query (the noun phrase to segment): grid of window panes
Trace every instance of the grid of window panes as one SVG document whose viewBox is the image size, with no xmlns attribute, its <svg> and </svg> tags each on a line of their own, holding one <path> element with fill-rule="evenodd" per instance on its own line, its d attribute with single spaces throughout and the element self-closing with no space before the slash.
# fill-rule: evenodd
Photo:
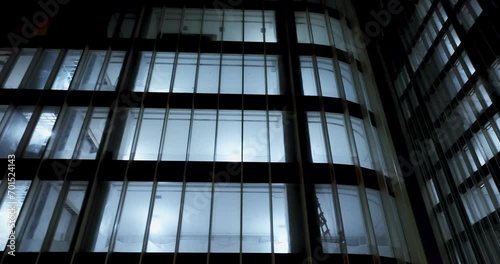
<svg viewBox="0 0 500 264">
<path fill-rule="evenodd" d="M 297 65 L 283 65 L 288 51 L 276 51 L 281 41 L 279 31 L 285 28 L 277 22 L 279 10 L 260 10 L 155 7 L 140 9 L 126 9 L 112 13 L 107 25 L 106 38 L 127 42 L 131 37 L 142 43 L 172 39 L 216 43 L 224 47 L 218 51 L 210 49 L 187 52 L 163 47 L 122 49 L 62 49 L 25 47 L 17 51 L 0 51 L 0 89 L 20 89 L 29 93 L 43 90 L 49 94 L 71 94 L 132 96 L 137 104 L 122 102 L 108 106 L 67 102 L 63 106 L 19 104 L 0 105 L 0 157 L 14 153 L 21 159 L 78 162 L 125 164 L 185 164 L 260 163 L 269 166 L 300 162 L 326 167 L 336 165 L 352 168 L 352 185 L 315 183 L 310 199 L 316 198 L 317 217 L 323 217 L 330 228 L 327 234 L 321 225 L 317 227 L 324 253 L 375 255 L 409 261 L 412 248 L 407 245 L 408 227 L 403 231 L 394 193 L 388 190 L 386 177 L 394 177 L 391 144 L 382 124 L 374 124 L 383 117 L 374 83 L 359 47 L 355 46 L 353 33 L 345 18 L 330 17 L 326 14 L 300 10 L 291 13 L 298 39 L 289 40 L 300 46 L 330 46 L 345 54 L 334 58 L 321 54 L 297 56 Z M 262 253 L 294 253 L 303 251 L 302 223 L 301 188 L 293 180 L 253 182 L 250 170 L 240 182 L 202 182 L 186 180 L 186 176 L 170 181 L 146 180 L 142 181 L 128 180 L 138 175 L 113 175 L 119 181 L 98 179 L 89 174 L 85 180 L 46 180 L 18 181 L 24 199 L 18 201 L 18 252 L 67 252 L 77 238 L 81 247 L 73 250 L 88 252 Z M 195 104 L 170 105 L 170 98 L 237 98 L 233 95 L 262 100 L 266 104 L 238 107 L 199 107 Z M 289 97 L 329 100 L 358 109 L 360 113 L 352 114 L 345 110 L 308 110 L 300 120 L 288 101 Z M 253 44 L 259 41 L 264 48 L 262 54 L 225 51 L 225 47 L 235 47 L 247 42 Z M 297 154 L 295 124 L 304 128 L 308 148 Z M 0 186 L 0 218 L 7 218 L 6 180 Z M 372 177 L 383 186 L 365 187 L 357 177 Z M 287 101 L 282 109 L 270 108 L 268 99 Z M 165 104 L 150 106 L 145 97 L 165 98 Z M 294 93 L 289 78 L 294 71 L 299 76 Z M 336 1 L 326 1 L 327 7 L 336 8 Z M 3 240 L 11 230 L 1 230 Z M 369 176 L 361 175 L 361 171 L 369 171 Z M 318 175 L 324 180 L 332 175 Z"/>
<path fill-rule="evenodd" d="M 497 93 L 495 68 L 498 64 L 487 64 L 489 76 L 484 76 L 476 71 L 477 62 L 471 61 L 468 48 L 463 44 L 483 10 L 477 0 L 440 2 L 438 1 L 420 1 L 416 6 L 412 20 L 402 28 L 402 43 L 407 51 L 409 66 L 400 69 L 394 81 L 394 85 L 403 117 L 408 121 L 409 135 L 414 144 L 414 149 L 424 155 L 421 168 L 421 182 L 425 200 L 437 235 L 443 244 L 444 253 L 452 260 L 462 262 L 493 261 L 500 247 L 498 243 L 500 236 L 497 225 L 500 194 L 498 190 L 498 152 L 500 151 L 498 111 L 493 104 Z M 456 16 L 458 23 L 451 21 L 448 16 Z"/>
</svg>

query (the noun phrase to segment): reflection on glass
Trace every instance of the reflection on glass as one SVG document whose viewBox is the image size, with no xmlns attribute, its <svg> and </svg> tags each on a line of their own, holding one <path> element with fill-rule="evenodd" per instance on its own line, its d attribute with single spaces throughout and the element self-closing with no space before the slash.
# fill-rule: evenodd
<svg viewBox="0 0 500 264">
<path fill-rule="evenodd" d="M 34 110 L 35 106 L 21 106 L 16 108 L 11 112 L 6 114 L 5 118 L 9 118 L 3 121 L 7 122 L 0 135 L 0 146 L 2 146 L 0 149 L 0 157 L 4 158 L 8 156 L 7 155 L 15 153 L 15 152 L 22 137 Z"/>
<path fill-rule="evenodd" d="M 44 89 L 48 78 L 54 67 L 57 58 L 61 50 L 54 50 L 49 49 L 44 51 L 41 57 L 37 63 L 36 67 L 31 75 L 29 85 L 28 83 L 27 88 L 32 89 Z"/>
<path fill-rule="evenodd" d="M 23 156 L 25 158 L 39 158 L 42 154 L 48 141 L 52 134 L 52 130 L 56 122 L 58 115 L 59 107 L 44 107 L 38 119 L 37 124 L 31 136 L 31 138 Z"/>
<path fill-rule="evenodd" d="M 15 201 L 11 200 L 8 191 L 0 202 L 0 221 L 4 226 L 0 230 L 0 248 L 3 250 L 7 244 L 10 233 L 15 222 L 11 222 L 12 215 L 15 215 L 16 220 L 24 203 L 24 202 L 32 181 L 18 180 L 15 183 L 15 190 L 10 191 L 15 193 Z M 9 182 L 6 180 L 1 183 L 7 184 Z M 15 206 L 15 208 L 12 207 Z"/>
<path fill-rule="evenodd" d="M 76 226 L 82 207 L 83 202 L 85 195 L 86 190 L 88 183 L 86 182 L 71 182 L 69 188 L 65 201 L 61 209 L 56 229 L 52 239 L 50 250 L 52 252 L 64 252 L 68 251 L 73 237 Z"/>
<path fill-rule="evenodd" d="M 18 88 L 33 59 L 37 49 L 22 49 L 18 56 L 18 57 L 12 69 L 3 86 L 5 88 L 14 89 Z"/>
<path fill-rule="evenodd" d="M 68 50 L 58 71 L 51 89 L 54 90 L 68 90 L 73 79 L 73 77 L 79 62 L 82 54 L 82 50 Z"/>
<path fill-rule="evenodd" d="M 39 252 L 48 229 L 62 186 L 62 182 L 54 181 L 42 181 L 38 187 L 39 191 L 34 199 L 35 203 L 33 209 L 29 215 L 26 225 L 24 226 L 22 235 L 18 239 L 18 250 L 21 252 Z"/>
</svg>

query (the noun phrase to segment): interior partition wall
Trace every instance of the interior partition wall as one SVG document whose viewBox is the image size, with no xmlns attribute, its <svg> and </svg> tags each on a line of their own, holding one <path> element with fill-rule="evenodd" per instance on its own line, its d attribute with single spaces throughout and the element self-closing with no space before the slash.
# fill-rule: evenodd
<svg viewBox="0 0 500 264">
<path fill-rule="evenodd" d="M 45 263 L 56 257 L 67 263 L 120 263 L 124 261 L 131 263 L 244 263 L 249 262 L 278 263 L 361 262 L 388 263 L 425 262 L 423 251 L 366 52 L 355 40 L 356 19 L 350 2 L 245 1 L 217 5 L 211 2 L 187 1 L 179 2 L 124 4 L 97 12 L 100 30 L 88 35 L 87 42 L 66 40 L 58 24 L 71 22 L 70 16 L 56 21 L 46 34 L 17 49 L 3 47 L 0 52 L 0 157 L 8 167 L 0 186 L 0 218 L 7 223 L 15 212 L 15 227 L 1 228 L 2 262 Z M 15 231 L 16 259 L 9 256 L 11 230 Z M 64 12 L 75 12 L 80 6 L 76 4 Z"/>
</svg>

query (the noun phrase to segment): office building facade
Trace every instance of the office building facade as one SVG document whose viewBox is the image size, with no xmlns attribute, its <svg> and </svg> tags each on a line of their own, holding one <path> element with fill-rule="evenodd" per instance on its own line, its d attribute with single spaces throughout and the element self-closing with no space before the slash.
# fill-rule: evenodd
<svg viewBox="0 0 500 264">
<path fill-rule="evenodd" d="M 498 105 L 499 85 L 499 44 L 498 17 L 499 5 L 498 1 L 467 0 L 463 1 L 421 1 L 405 10 L 404 14 L 386 35 L 391 37 L 379 40 L 375 49 L 383 65 L 387 82 L 393 100 L 387 100 L 384 105 L 395 104 L 394 112 L 401 113 L 396 117 L 402 125 L 403 136 L 408 147 L 408 169 L 417 178 L 441 257 L 451 263 L 494 263 L 499 261 L 499 240 L 500 236 L 498 223 L 499 193 L 498 151 L 500 150 Z"/>
<path fill-rule="evenodd" d="M 7 228 L 1 228 L 2 263 L 45 263 L 56 259 L 65 263 L 269 263 L 323 263 L 338 262 L 387 263 L 426 262 L 425 255 L 366 50 L 357 36 L 358 23 L 352 3 L 344 1 L 144 1 L 140 3 L 111 5 L 65 1 L 41 1 L 8 32 L 0 52 L 0 154 L 6 169 L 0 188 L 1 202 L 0 217 Z"/>
</svg>

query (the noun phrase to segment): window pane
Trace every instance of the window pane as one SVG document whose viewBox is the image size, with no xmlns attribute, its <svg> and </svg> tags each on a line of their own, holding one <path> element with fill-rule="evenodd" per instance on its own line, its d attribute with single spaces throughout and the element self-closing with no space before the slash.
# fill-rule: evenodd
<svg viewBox="0 0 500 264">
<path fill-rule="evenodd" d="M 310 57 L 305 57 L 301 56 L 300 58 L 301 72 L 302 86 L 304 95 L 308 95 L 317 96 L 318 94 L 317 90 L 315 74 L 313 64 L 312 58 Z"/>
<path fill-rule="evenodd" d="M 153 210 L 149 233 L 147 249 L 148 252 L 174 252 L 176 244 L 178 225 L 181 197 L 182 183 L 159 182 L 156 191 L 154 208 Z"/>
<path fill-rule="evenodd" d="M 244 55 L 244 94 L 266 94 L 266 88 L 268 94 L 280 94 L 279 79 L 279 60 L 277 56 L 269 55 L 265 56 L 259 55 Z M 266 77 L 267 79 L 267 88 L 266 85 Z M 266 69 L 267 73 L 263 70 Z M 263 59 L 266 58 L 266 61 Z"/>
<path fill-rule="evenodd" d="M 141 34 L 141 38 L 153 39 L 157 37 L 158 27 L 161 23 L 160 23 L 161 18 L 162 10 L 161 8 L 152 8 L 149 18 L 146 14 L 144 25 L 145 24 L 143 28 L 141 28 L 142 33 Z"/>
<path fill-rule="evenodd" d="M 269 134 L 270 142 L 271 158 L 271 162 L 287 162 L 285 149 L 284 126 L 283 113 L 279 111 L 269 111 Z"/>
<path fill-rule="evenodd" d="M 117 160 L 129 160 L 136 128 L 139 114 L 139 109 L 123 109 L 120 114 L 119 118 L 125 123 L 121 137 L 121 141 L 119 150 L 116 157 Z"/>
<path fill-rule="evenodd" d="M 0 141 L 0 146 L 3 146 L 0 149 L 0 157 L 4 158 L 11 154 L 15 153 L 15 152 L 22 137 L 34 110 L 34 106 L 21 106 L 14 109 L 11 113 L 7 113 L 5 118 L 9 118 L 6 125 L 1 134 Z"/>
<path fill-rule="evenodd" d="M 50 248 L 50 251 L 55 252 L 63 252 L 68 251 L 71 243 L 78 219 L 81 211 L 84 198 L 87 186 L 87 182 L 71 182 L 69 188 L 68 193 L 60 213 L 56 229 L 52 241 Z"/>
<path fill-rule="evenodd" d="M 352 155 L 350 149 L 347 133 L 345 126 L 345 122 L 342 114 L 337 114 L 327 113 L 326 115 L 327 119 L 329 138 L 333 162 L 339 164 L 352 164 Z"/>
<path fill-rule="evenodd" d="M 223 24 L 222 26 L 223 11 L 220 9 L 205 9 L 204 15 L 203 28 L 203 37 L 215 41 L 221 41 L 222 39 Z"/>
<path fill-rule="evenodd" d="M 3 86 L 5 88 L 11 88 L 15 89 L 18 88 L 25 74 L 33 59 L 37 49 L 22 49 L 8 77 Z"/>
<path fill-rule="evenodd" d="M 179 31 L 180 27 L 180 23 L 183 11 L 179 8 L 165 8 L 164 11 L 163 24 L 161 30 L 162 34 L 177 34 Z"/>
<path fill-rule="evenodd" d="M 287 191 L 287 186 L 284 184 L 272 184 L 272 204 L 273 208 L 272 215 L 273 219 L 274 247 L 274 253 L 290 253 L 290 243 L 288 214 Z M 266 209 L 262 208 L 264 210 Z"/>
<path fill-rule="evenodd" d="M 366 189 L 371 218 L 376 238 L 379 254 L 386 257 L 394 257 L 392 249 L 392 245 L 388 230 L 387 222 L 385 217 L 384 210 L 381 197 L 379 191 L 374 190 L 370 189 Z"/>
<path fill-rule="evenodd" d="M 335 47 L 339 49 L 344 51 L 348 51 L 347 48 L 344 36 L 342 32 L 343 32 L 342 27 L 340 21 L 334 18 L 330 18 L 330 24 L 332 28 L 332 33 L 334 40 Z"/>
<path fill-rule="evenodd" d="M 78 159 L 95 159 L 98 151 L 99 147 L 104 131 L 108 116 L 109 108 L 105 107 L 97 107 L 99 108 L 94 108 L 90 122 L 84 134 L 77 156 Z"/>
<path fill-rule="evenodd" d="M 339 97 L 338 92 L 337 84 L 336 80 L 337 80 L 334 70 L 332 59 L 326 58 L 317 57 L 318 69 L 320 81 L 321 86 L 322 96 L 331 97 Z"/>
<path fill-rule="evenodd" d="M 340 236 L 339 238 L 340 231 L 336 220 L 335 207 L 333 199 L 332 189 L 331 185 L 325 184 L 317 184 L 316 187 L 317 206 L 318 210 L 317 212 L 319 217 L 320 225 L 320 232 L 323 249 L 325 253 L 341 253 L 339 242 Z"/>
<path fill-rule="evenodd" d="M 125 57 L 125 51 L 112 51 L 110 59 L 103 77 L 99 89 L 101 91 L 113 91 L 115 90 Z"/>
<path fill-rule="evenodd" d="M 1 73 L 3 69 L 10 57 L 11 56 L 11 52 L 9 51 L 0 51 L 0 73 Z"/>
<path fill-rule="evenodd" d="M 87 112 L 88 108 L 86 107 L 69 107 L 66 112 L 64 117 L 61 122 L 59 130 L 54 138 L 55 140 L 51 147 L 50 153 L 48 157 L 56 159 L 71 159 L 73 155 Z"/>
<path fill-rule="evenodd" d="M 152 52 L 148 52 L 141 51 L 140 56 L 137 63 L 137 70 L 135 78 L 134 87 L 133 85 L 132 91 L 143 92 L 145 91 L 145 89 L 151 62 L 152 58 Z M 151 83 L 154 82 L 152 78 Z"/>
<path fill-rule="evenodd" d="M 132 36 L 136 19 L 136 15 L 134 12 L 130 12 L 125 13 L 123 19 L 120 29 L 120 31 L 118 33 L 118 37 L 121 38 L 129 38 Z"/>
<path fill-rule="evenodd" d="M 117 223 L 116 235 L 116 239 L 113 250 L 115 252 L 141 252 L 146 228 L 152 189 L 152 182 L 129 182 L 123 203 L 123 207 L 121 211 L 121 214 Z"/>
<path fill-rule="evenodd" d="M 310 36 L 309 25 L 307 17 L 305 12 L 295 12 L 296 27 L 297 33 L 298 43 L 311 43 Z"/>
<path fill-rule="evenodd" d="M 93 224 L 89 230 L 91 232 L 92 238 L 87 243 L 88 249 L 92 252 L 109 252 L 110 241 L 114 226 L 123 185 L 123 182 L 102 182 L 100 186 L 98 199 L 96 199 L 96 210 L 97 214 L 93 216 Z"/>
<path fill-rule="evenodd" d="M 268 138 L 268 131 L 266 121 L 267 119 L 265 111 L 259 111 L 245 110 L 244 113 L 243 153 L 243 160 L 245 161 L 265 162 L 269 161 Z"/>
<path fill-rule="evenodd" d="M 31 210 L 26 224 L 23 228 L 23 232 L 18 242 L 19 246 L 18 250 L 21 252 L 38 252 L 41 247 L 54 211 L 62 186 L 62 182 L 52 181 L 41 181 L 39 187 L 39 191 L 36 196 L 33 210 Z"/>
<path fill-rule="evenodd" d="M 174 89 L 173 91 L 179 93 L 194 93 L 194 87 L 195 79 L 197 64 L 197 54 L 183 53 L 178 55 L 178 59 L 177 64 L 175 76 Z"/>
<path fill-rule="evenodd" d="M 219 54 L 200 54 L 200 60 L 199 69 L 196 92 L 199 93 L 218 93 L 219 81 L 219 73 L 221 57 Z"/>
<path fill-rule="evenodd" d="M 80 83 L 77 88 L 79 90 L 95 90 L 97 86 L 98 80 L 101 70 L 103 66 L 106 55 L 106 51 L 89 51 L 88 58 L 86 58 L 86 63 L 82 70 L 83 71 Z"/>
<path fill-rule="evenodd" d="M 237 110 L 220 110 L 218 120 L 217 138 L 216 155 L 216 161 L 241 161 L 242 132 L 241 131 L 242 125 L 241 123 L 242 115 L 241 111 Z"/>
<path fill-rule="evenodd" d="M 223 40 L 226 41 L 242 41 L 243 39 L 243 34 L 242 36 L 243 28 L 243 11 L 239 10 L 224 9 L 224 25 Z"/>
<path fill-rule="evenodd" d="M 264 11 L 265 31 L 265 42 L 277 42 L 276 31 L 275 11 Z"/>
<path fill-rule="evenodd" d="M 53 127 L 58 117 L 59 107 L 44 107 L 37 122 L 37 124 L 30 139 L 29 144 L 24 152 L 23 158 L 39 158 L 42 154 L 48 141 L 52 134 Z"/>
<path fill-rule="evenodd" d="M 215 184 L 214 189 L 211 236 L 211 243 L 210 252 L 223 252 L 227 253 L 232 252 L 236 253 L 240 251 L 240 203 L 241 185 L 236 183 L 226 183 L 222 184 Z"/>
<path fill-rule="evenodd" d="M 0 125 L 2 122 L 2 120 L 6 113 L 8 109 L 8 106 L 4 105 L 0 105 Z"/>
<path fill-rule="evenodd" d="M 244 41 L 249 42 L 263 42 L 263 31 L 264 31 L 262 27 L 263 23 L 262 11 L 252 10 L 246 10 L 244 11 L 245 21 L 245 26 L 244 31 L 245 35 L 244 37 Z"/>
<path fill-rule="evenodd" d="M 324 45 L 330 45 L 330 43 L 327 29 L 326 28 L 325 18 L 323 14 L 308 13 L 311 21 L 313 36 L 314 42 L 315 44 Z"/>
<path fill-rule="evenodd" d="M 181 231 L 179 245 L 179 252 L 208 252 L 208 240 L 210 217 L 211 193 L 211 183 L 187 183 L 186 185 L 184 202 L 183 207 Z"/>
<path fill-rule="evenodd" d="M 242 235 L 242 246 L 243 252 L 254 253 L 267 253 L 271 252 L 271 224 L 269 186 L 270 185 L 258 183 L 254 184 L 250 183 L 245 183 L 243 186 L 243 200 Z M 280 218 L 282 215 L 272 216 L 276 219 Z"/>
<path fill-rule="evenodd" d="M 373 162 L 371 157 L 370 150 L 362 119 L 351 117 L 351 119 L 354 135 L 357 150 L 359 158 L 360 166 L 366 168 L 373 169 Z"/>
<path fill-rule="evenodd" d="M 16 189 L 12 190 L 15 194 L 14 200 L 10 198 L 7 191 L 6 194 L 1 201 L 0 206 L 0 222 L 5 226 L 0 229 L 0 248 L 5 249 L 5 247 L 9 241 L 8 241 L 12 228 L 16 223 L 11 221 L 13 212 L 16 220 L 24 203 L 25 198 L 31 185 L 31 181 L 19 180 L 15 180 L 15 188 Z M 3 182 L 7 185 L 7 179 Z M 15 211 L 12 210 L 13 206 L 15 206 Z"/>
<path fill-rule="evenodd" d="M 355 86 L 351 69 L 351 65 L 339 61 L 339 64 L 342 76 L 343 83 L 346 96 L 346 99 L 353 102 L 358 102 L 356 94 Z"/>
<path fill-rule="evenodd" d="M 244 55 L 244 94 L 266 94 L 266 84 L 265 67 L 264 56 L 260 55 Z"/>
<path fill-rule="evenodd" d="M 137 141 L 137 145 L 135 151 L 134 160 L 157 160 L 161 138 L 164 122 L 165 113 L 165 109 L 145 109 L 142 116 L 141 125 Z"/>
<path fill-rule="evenodd" d="M 242 55 L 234 55 L 224 54 L 222 58 L 221 78 L 221 82 L 220 93 L 231 94 L 242 94 Z"/>
<path fill-rule="evenodd" d="M 195 110 L 192 126 L 191 138 L 189 152 L 189 161 L 214 161 L 214 152 L 216 125 L 216 110 Z"/>
<path fill-rule="evenodd" d="M 153 68 L 153 72 L 151 76 L 151 80 L 149 86 L 149 92 L 169 92 L 171 84 L 171 78 L 173 69 L 174 57 L 173 53 L 162 52 L 158 52 L 156 55 L 155 63 Z M 145 75 L 144 80 L 148 77 Z"/>
<path fill-rule="evenodd" d="M 317 163 L 327 163 L 328 161 L 325 139 L 321 119 L 319 113 L 307 113 L 308 126 L 310 146 L 311 150 L 311 156 L 312 162 Z"/>
<path fill-rule="evenodd" d="M 40 60 L 38 62 L 36 67 L 31 75 L 29 85 L 28 83 L 27 88 L 32 89 L 44 89 L 48 78 L 54 67 L 57 58 L 61 50 L 52 50 L 48 49 L 50 50 L 45 50 L 41 56 Z"/>
<path fill-rule="evenodd" d="M 359 198 L 359 192 L 356 186 L 338 185 L 338 189 L 341 209 L 342 211 L 342 218 L 346 240 L 347 248 L 349 254 L 369 254 L 368 244 L 363 215 L 361 210 Z M 352 220 L 356 218 L 356 222 Z"/>
<path fill-rule="evenodd" d="M 168 115 L 168 119 L 165 136 L 163 150 L 162 160 L 175 160 L 182 161 L 186 160 L 186 156 L 189 133 L 190 124 L 191 118 L 191 110 L 179 109 L 170 109 Z"/>
<path fill-rule="evenodd" d="M 198 9 L 185 9 L 184 14 L 183 25 L 182 30 L 182 34 L 187 35 L 198 35 L 201 33 L 202 11 L 204 10 Z"/>
<path fill-rule="evenodd" d="M 82 50 L 68 50 L 59 69 L 54 82 L 51 89 L 54 90 L 68 90 L 73 79 L 74 74 L 78 65 L 82 54 Z"/>
</svg>

